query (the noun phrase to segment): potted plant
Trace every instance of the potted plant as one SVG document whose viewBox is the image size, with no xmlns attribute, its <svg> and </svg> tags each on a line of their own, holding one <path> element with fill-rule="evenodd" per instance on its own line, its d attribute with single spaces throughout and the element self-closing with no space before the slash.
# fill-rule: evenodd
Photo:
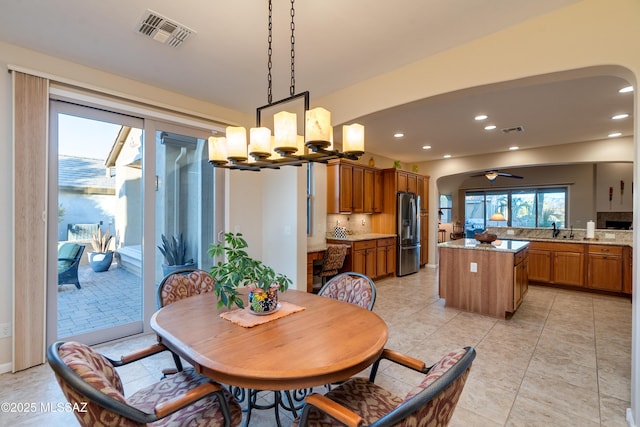
<svg viewBox="0 0 640 427">
<path fill-rule="evenodd" d="M 161 237 L 162 241 L 162 246 L 158 246 L 158 248 L 164 257 L 165 261 L 162 265 L 163 273 L 165 276 L 176 271 L 187 268 L 195 268 L 195 262 L 192 258 L 187 259 L 187 248 L 186 239 L 184 239 L 182 233 L 167 238 L 163 233 Z"/>
<path fill-rule="evenodd" d="M 113 252 L 110 248 L 110 244 L 113 237 L 108 230 L 103 234 L 101 228 L 98 228 L 98 231 L 92 235 L 91 244 L 94 251 L 89 253 L 89 264 L 94 272 L 103 272 L 108 270 L 113 260 Z"/>
<path fill-rule="evenodd" d="M 225 261 L 220 261 L 212 267 L 210 273 L 216 281 L 214 292 L 218 298 L 218 308 L 224 306 L 231 308 L 234 304 L 241 309 L 245 307 L 238 291 L 239 286 L 245 286 L 249 288 L 249 299 L 250 311 L 260 315 L 278 308 L 277 299 L 277 291 L 284 292 L 293 281 L 284 275 L 277 273 L 270 267 L 250 257 L 246 251 L 248 245 L 241 233 L 224 233 L 224 243 L 211 244 L 209 251 L 211 257 L 225 256 Z"/>
</svg>

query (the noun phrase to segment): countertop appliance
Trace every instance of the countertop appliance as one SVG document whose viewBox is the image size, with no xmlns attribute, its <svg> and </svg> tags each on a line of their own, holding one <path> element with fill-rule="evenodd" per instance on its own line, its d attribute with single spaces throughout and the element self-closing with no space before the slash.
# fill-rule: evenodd
<svg viewBox="0 0 640 427">
<path fill-rule="evenodd" d="M 405 192 L 397 192 L 397 226 L 396 230 L 398 246 L 397 251 L 397 276 L 403 276 L 417 272 L 419 270 L 420 252 L 420 226 L 419 215 L 420 197 L 413 193 Z"/>
</svg>

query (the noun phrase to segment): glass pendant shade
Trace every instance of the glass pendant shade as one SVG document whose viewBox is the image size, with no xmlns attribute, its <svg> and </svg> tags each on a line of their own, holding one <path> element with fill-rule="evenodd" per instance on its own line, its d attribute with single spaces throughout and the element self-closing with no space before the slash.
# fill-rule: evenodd
<svg viewBox="0 0 640 427">
<path fill-rule="evenodd" d="M 256 128 L 250 128 L 250 135 L 249 154 L 254 158 L 261 159 L 268 158 L 271 154 L 271 129 L 264 127 L 260 127 Z"/>
<path fill-rule="evenodd" d="M 215 165 L 223 165 L 227 163 L 227 156 L 228 158 L 226 147 L 226 137 L 209 137 L 208 142 L 209 162 Z"/>
<path fill-rule="evenodd" d="M 227 127 L 226 132 L 228 155 L 228 159 L 235 161 L 243 161 L 247 160 L 247 154 L 246 131 L 245 127 Z"/>
<path fill-rule="evenodd" d="M 283 154 L 288 154 L 296 152 L 298 150 L 297 143 L 297 118 L 296 114 L 285 111 L 282 111 L 274 115 L 274 126 L 275 148 L 276 151 Z"/>
<path fill-rule="evenodd" d="M 332 128 L 331 123 L 331 113 L 327 110 L 321 107 L 319 107 L 306 111 L 305 118 L 305 126 L 306 146 L 325 148 L 330 144 L 331 132 Z"/>
<path fill-rule="evenodd" d="M 343 152 L 346 154 L 362 155 L 364 152 L 364 126 L 356 123 L 355 124 L 343 126 Z"/>
</svg>

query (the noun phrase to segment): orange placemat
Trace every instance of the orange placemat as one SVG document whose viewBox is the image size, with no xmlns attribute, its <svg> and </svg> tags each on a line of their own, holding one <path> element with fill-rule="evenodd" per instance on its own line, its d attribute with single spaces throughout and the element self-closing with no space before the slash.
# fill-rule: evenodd
<svg viewBox="0 0 640 427">
<path fill-rule="evenodd" d="M 227 320 L 244 327 L 249 328 L 281 318 L 305 309 L 305 307 L 298 306 L 289 302 L 281 301 L 281 308 L 274 313 L 267 315 L 256 315 L 249 312 L 248 309 L 238 309 L 231 311 L 221 313 L 220 317 Z"/>
</svg>

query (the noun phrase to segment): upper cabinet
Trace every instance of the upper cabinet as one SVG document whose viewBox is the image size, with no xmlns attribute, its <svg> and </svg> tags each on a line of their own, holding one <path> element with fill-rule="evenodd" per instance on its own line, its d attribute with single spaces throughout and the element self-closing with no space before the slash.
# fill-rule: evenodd
<svg viewBox="0 0 640 427">
<path fill-rule="evenodd" d="M 382 211 L 382 176 L 377 169 L 344 160 L 331 160 L 327 166 L 327 213 L 333 214 L 344 213 L 376 213 Z"/>
</svg>

